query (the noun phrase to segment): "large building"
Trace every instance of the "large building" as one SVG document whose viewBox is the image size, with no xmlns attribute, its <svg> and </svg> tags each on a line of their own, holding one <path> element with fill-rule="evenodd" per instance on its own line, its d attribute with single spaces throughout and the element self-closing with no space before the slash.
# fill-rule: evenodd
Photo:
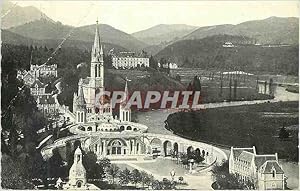
<svg viewBox="0 0 300 191">
<path fill-rule="evenodd" d="M 260 155 L 256 153 L 255 147 L 249 148 L 235 148 L 231 147 L 229 162 L 229 173 L 236 174 L 241 178 L 241 180 L 245 181 L 249 180 L 253 182 L 256 189 L 263 190 L 283 190 L 285 187 L 285 176 L 284 172 L 282 168 L 278 162 L 278 157 L 277 153 L 270 155 Z"/>
<path fill-rule="evenodd" d="M 142 144 L 141 139 L 142 135 L 138 132 L 144 132 L 147 128 L 142 125 L 130 122 L 131 118 L 131 112 L 130 108 L 125 107 L 128 96 L 128 91 L 127 82 L 126 82 L 124 94 L 124 99 L 120 105 L 119 114 L 119 119 L 117 116 L 113 116 L 112 109 L 112 104 L 109 98 L 102 96 L 98 96 L 105 90 L 104 83 L 103 49 L 100 41 L 100 37 L 98 28 L 98 24 L 97 24 L 94 42 L 92 49 L 91 60 L 90 76 L 85 79 L 80 79 L 78 85 L 78 93 L 74 93 L 73 104 L 73 113 L 75 117 L 76 128 L 81 131 L 98 133 L 103 132 L 111 132 L 110 136 L 106 136 L 93 140 L 89 146 L 92 147 L 96 154 L 100 157 L 112 155 L 127 155 L 131 154 L 134 155 L 142 153 Z M 123 131 L 128 133 L 118 134 Z"/>
<path fill-rule="evenodd" d="M 30 68 L 30 72 L 36 76 L 37 78 L 40 77 L 55 77 L 59 76 L 57 74 L 57 64 L 55 64 L 49 65 L 45 64 L 38 66 L 40 65 L 32 65 L 31 63 Z"/>
<path fill-rule="evenodd" d="M 140 67 L 149 67 L 149 58 L 145 52 L 143 50 L 141 53 L 137 55 L 133 52 L 120 52 L 118 55 L 112 54 L 112 64 L 114 68 L 119 69 L 128 69 Z"/>
</svg>

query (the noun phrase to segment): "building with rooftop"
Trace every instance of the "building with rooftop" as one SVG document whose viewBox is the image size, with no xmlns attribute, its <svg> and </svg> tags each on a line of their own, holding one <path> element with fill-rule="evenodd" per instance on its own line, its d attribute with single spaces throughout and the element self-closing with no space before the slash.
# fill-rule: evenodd
<svg viewBox="0 0 300 191">
<path fill-rule="evenodd" d="M 149 58 L 146 52 L 142 51 L 140 54 L 136 54 L 133 52 L 120 52 L 117 56 L 116 54 L 112 54 L 112 64 L 114 68 L 119 69 L 128 69 L 140 67 L 149 67 Z"/>
<path fill-rule="evenodd" d="M 249 180 L 254 183 L 255 188 L 261 190 L 281 190 L 285 188 L 285 175 L 283 169 L 278 162 L 278 157 L 277 153 L 268 155 L 261 155 L 257 154 L 254 146 L 250 148 L 237 148 L 231 147 L 231 150 L 229 160 L 229 173 L 236 174 L 245 182 Z"/>
</svg>

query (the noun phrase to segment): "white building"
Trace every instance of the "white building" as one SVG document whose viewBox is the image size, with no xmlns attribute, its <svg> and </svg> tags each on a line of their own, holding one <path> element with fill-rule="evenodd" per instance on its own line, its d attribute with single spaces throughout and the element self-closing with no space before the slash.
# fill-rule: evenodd
<svg viewBox="0 0 300 191">
<path fill-rule="evenodd" d="M 179 66 L 175 63 L 168 63 L 162 64 L 158 62 L 157 66 L 160 67 L 164 68 L 177 69 L 178 67 Z"/>
<path fill-rule="evenodd" d="M 229 160 L 229 173 L 236 174 L 244 181 L 250 180 L 255 184 L 256 189 L 263 190 L 283 190 L 285 185 L 285 177 L 284 172 L 280 164 L 279 166 L 277 153 L 270 155 L 257 155 L 255 147 L 249 148 L 235 148 L 231 147 L 231 150 Z"/>
<path fill-rule="evenodd" d="M 30 87 L 30 91 L 31 95 L 36 96 L 41 95 L 45 95 L 46 93 L 45 94 L 45 89 L 47 85 L 43 84 L 40 80 L 36 78 L 34 82 L 32 83 Z"/>
<path fill-rule="evenodd" d="M 41 95 L 37 96 L 36 100 L 38 109 L 43 112 L 43 113 L 45 116 L 49 116 L 54 115 L 59 113 L 59 105 L 55 102 L 55 98 L 51 96 L 53 95 L 48 94 L 44 94 L 46 95 Z"/>
<path fill-rule="evenodd" d="M 235 47 L 233 43 L 231 42 L 225 42 L 223 45 L 223 47 L 228 48 L 230 48 Z"/>
<path fill-rule="evenodd" d="M 142 54 L 137 55 L 136 56 L 134 52 L 120 52 L 120 53 L 117 57 L 116 55 L 112 55 L 112 64 L 114 68 L 119 69 L 128 69 L 140 67 L 149 67 L 149 59 L 145 53 L 145 52 L 140 53 Z"/>
<path fill-rule="evenodd" d="M 35 76 L 38 78 L 39 77 L 49 77 L 54 76 L 52 77 L 57 77 L 57 64 L 49 65 L 44 64 L 42 65 L 30 65 L 30 72 Z"/>
</svg>

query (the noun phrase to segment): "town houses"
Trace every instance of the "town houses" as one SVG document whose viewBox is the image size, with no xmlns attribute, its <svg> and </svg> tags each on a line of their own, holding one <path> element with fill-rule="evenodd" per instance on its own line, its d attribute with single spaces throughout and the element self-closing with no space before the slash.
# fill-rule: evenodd
<svg viewBox="0 0 300 191">
<path fill-rule="evenodd" d="M 281 190 L 285 188 L 285 175 L 281 165 L 280 165 L 278 161 L 278 156 L 276 152 L 275 154 L 261 155 L 256 153 L 256 149 L 254 146 L 250 148 L 237 148 L 231 147 L 229 161 L 229 173 L 233 174 L 237 174 L 241 180 L 245 182 L 249 180 L 253 183 L 256 189 L 263 190 Z"/>
<path fill-rule="evenodd" d="M 53 78 L 53 79 L 57 78 L 57 65 L 55 64 L 49 65 L 45 64 L 38 66 L 39 65 L 34 65 L 30 64 L 30 70 L 28 71 L 18 71 L 17 76 L 18 79 L 23 80 L 24 84 L 28 86 L 30 88 L 30 92 L 33 97 L 34 97 L 37 104 L 37 107 L 44 115 L 49 117 L 54 115 L 58 113 L 58 105 L 55 101 L 55 99 L 53 96 L 52 92 L 47 92 L 46 89 L 48 85 L 48 84 L 42 82 L 43 80 L 44 79 L 49 78 Z"/>
</svg>

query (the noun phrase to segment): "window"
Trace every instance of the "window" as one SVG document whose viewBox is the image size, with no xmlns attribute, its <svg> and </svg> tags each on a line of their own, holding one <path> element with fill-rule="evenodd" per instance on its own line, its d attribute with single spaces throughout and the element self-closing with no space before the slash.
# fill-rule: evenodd
<svg viewBox="0 0 300 191">
<path fill-rule="evenodd" d="M 275 170 L 272 170 L 272 177 L 275 178 L 276 177 L 276 173 Z"/>
</svg>

